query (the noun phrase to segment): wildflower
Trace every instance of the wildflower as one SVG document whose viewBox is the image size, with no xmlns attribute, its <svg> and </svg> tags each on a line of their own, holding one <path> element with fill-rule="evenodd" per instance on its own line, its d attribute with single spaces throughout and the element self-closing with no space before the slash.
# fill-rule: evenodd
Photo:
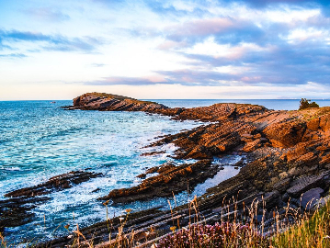
<svg viewBox="0 0 330 248">
<path fill-rule="evenodd" d="M 170 229 L 172 232 L 175 232 L 176 228 L 175 226 L 171 226 Z"/>
<path fill-rule="evenodd" d="M 74 236 L 72 235 L 67 236 L 68 239 L 70 239 Z"/>
<path fill-rule="evenodd" d="M 145 233 L 146 236 L 149 236 L 149 233 L 151 232 L 147 231 Z"/>
<path fill-rule="evenodd" d="M 109 200 L 108 200 L 102 204 L 105 206 L 107 206 L 109 204 Z"/>
<path fill-rule="evenodd" d="M 129 209 L 124 210 L 127 212 L 125 213 L 129 213 L 133 210 Z"/>
<path fill-rule="evenodd" d="M 70 226 L 70 224 L 68 224 L 63 227 L 68 230 Z"/>
<path fill-rule="evenodd" d="M 120 222 L 121 222 L 125 219 L 122 217 L 119 218 Z"/>
</svg>

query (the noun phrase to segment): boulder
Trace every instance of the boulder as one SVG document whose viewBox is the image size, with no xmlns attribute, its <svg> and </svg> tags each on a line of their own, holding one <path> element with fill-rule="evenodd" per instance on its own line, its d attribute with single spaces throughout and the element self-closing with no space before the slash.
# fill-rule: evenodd
<svg viewBox="0 0 330 248">
<path fill-rule="evenodd" d="M 321 195 L 324 191 L 322 188 L 318 187 L 317 187 L 309 190 L 304 193 L 303 194 L 301 198 L 301 207 L 308 211 L 316 204 L 321 197 Z"/>
<path fill-rule="evenodd" d="M 300 197 L 301 194 L 312 188 L 316 186 L 320 186 L 322 183 L 323 179 L 325 179 L 330 173 L 329 171 L 324 171 L 326 172 L 323 172 L 318 175 L 303 176 L 294 181 L 293 182 L 291 186 L 287 191 L 289 194 L 295 197 Z"/>
</svg>

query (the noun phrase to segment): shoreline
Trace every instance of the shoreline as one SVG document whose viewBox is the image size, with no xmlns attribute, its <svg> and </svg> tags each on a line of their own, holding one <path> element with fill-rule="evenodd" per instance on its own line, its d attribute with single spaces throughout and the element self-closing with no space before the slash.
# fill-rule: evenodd
<svg viewBox="0 0 330 248">
<path fill-rule="evenodd" d="M 237 208 L 243 213 L 243 202 L 247 205 L 252 203 L 254 199 L 264 199 L 267 203 L 267 209 L 266 218 L 271 222 L 273 210 L 286 204 L 290 197 L 294 208 L 300 209 L 299 200 L 301 195 L 312 190 L 311 196 L 316 197 L 326 196 L 330 179 L 330 152 L 328 148 L 330 123 L 327 119 L 330 113 L 329 108 L 311 109 L 300 111 L 279 111 L 269 110 L 261 106 L 237 104 L 218 104 L 207 107 L 193 108 L 168 108 L 153 103 L 133 100 L 129 98 L 114 99 L 93 97 L 93 93 L 84 95 L 90 97 L 80 106 L 76 104 L 75 108 L 83 109 L 109 111 L 142 111 L 170 116 L 173 120 L 195 120 L 214 123 L 208 124 L 173 135 L 169 135 L 149 145 L 156 148 L 160 145 L 173 143 L 179 148 L 175 153 L 175 158 L 200 160 L 236 153 L 247 153 L 249 160 L 237 175 L 207 190 L 206 194 L 198 198 L 199 210 L 208 217 L 210 223 L 219 218 L 225 198 L 236 197 Z M 176 208 L 179 221 L 184 225 L 187 221 L 183 215 L 187 210 L 187 205 Z M 159 230 L 164 233 L 169 232 L 168 220 Z M 150 218 L 148 224 L 157 224 L 157 217 Z M 87 233 L 92 231 L 98 232 L 97 228 L 82 229 Z M 158 187 L 160 181 L 156 178 L 152 188 Z M 125 197 L 139 193 L 129 190 Z M 67 242 L 71 242 L 64 238 L 53 242 Z M 100 242 L 105 234 L 99 233 Z M 146 225 L 146 221 L 140 221 L 140 225 Z M 181 180 L 177 176 L 174 181 Z M 109 192 L 109 200 L 113 197 Z M 227 203 L 233 208 L 234 204 Z M 160 172 L 158 176 L 165 176 Z M 189 169 L 185 174 L 190 174 Z M 149 199 L 150 195 L 144 196 Z M 117 104 L 118 108 L 114 108 Z"/>
</svg>

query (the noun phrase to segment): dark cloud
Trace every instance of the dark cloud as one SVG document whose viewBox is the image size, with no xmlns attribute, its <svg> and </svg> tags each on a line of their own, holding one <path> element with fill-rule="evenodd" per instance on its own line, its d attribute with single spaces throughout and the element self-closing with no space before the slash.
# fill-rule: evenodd
<svg viewBox="0 0 330 248">
<path fill-rule="evenodd" d="M 225 66 L 240 67 L 244 69 L 235 71 L 233 75 L 228 73 L 217 73 L 212 71 L 200 72 L 192 70 L 169 72 L 158 72 L 165 77 L 169 77 L 174 81 L 185 81 L 185 83 L 194 82 L 198 82 L 207 85 L 216 84 L 218 80 L 231 81 L 236 81 L 251 85 L 263 83 L 269 83 L 277 85 L 297 85 L 304 84 L 309 81 L 323 84 L 330 85 L 330 50 L 323 47 L 318 44 L 312 44 L 307 42 L 298 46 L 286 44 L 270 49 L 269 51 L 244 53 L 240 58 L 217 58 L 213 56 L 201 55 L 194 55 L 188 54 L 187 57 L 194 60 L 194 68 L 213 68 Z M 249 70 L 243 70 L 248 67 Z"/>
<path fill-rule="evenodd" d="M 43 50 L 58 51 L 65 51 L 63 52 L 72 51 L 76 51 L 91 52 L 95 50 L 97 46 L 103 44 L 98 40 L 91 37 L 74 38 L 70 38 L 60 35 L 46 35 L 41 33 L 25 32 L 15 30 L 9 31 L 4 31 L 0 30 L 0 41 L 17 42 L 27 41 L 30 42 L 46 42 L 46 45 L 41 45 Z"/>
</svg>

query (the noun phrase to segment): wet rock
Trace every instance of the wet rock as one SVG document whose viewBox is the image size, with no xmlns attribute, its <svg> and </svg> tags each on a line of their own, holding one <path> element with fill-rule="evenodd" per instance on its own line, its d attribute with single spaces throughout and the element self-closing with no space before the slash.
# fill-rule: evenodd
<svg viewBox="0 0 330 248">
<path fill-rule="evenodd" d="M 81 184 L 79 183 L 85 182 L 93 178 L 103 175 L 99 173 L 95 173 L 84 171 L 73 171 L 68 173 L 59 175 L 51 178 L 44 183 L 31 187 L 24 188 L 13 191 L 6 194 L 5 193 L 5 197 L 18 197 L 22 196 L 33 197 L 42 195 L 49 194 L 54 191 L 61 191 L 65 189 L 70 188 L 74 185 Z"/>
<path fill-rule="evenodd" d="M 138 176 L 135 177 L 142 179 L 145 179 L 147 175 L 145 173 L 141 173 L 143 174 L 139 174 Z"/>
<path fill-rule="evenodd" d="M 183 164 L 179 166 L 170 166 L 164 167 L 160 174 L 146 179 L 139 185 L 131 188 L 116 189 L 111 191 L 108 196 L 100 198 L 102 200 L 106 200 L 111 199 L 114 203 L 129 202 L 140 200 L 149 200 L 154 197 L 166 197 L 171 196 L 175 193 L 182 192 L 188 188 L 192 189 L 199 183 L 204 182 L 208 178 L 214 176 L 218 171 L 218 166 L 211 166 L 211 160 L 202 160 L 192 164 Z"/>
<path fill-rule="evenodd" d="M 41 195 L 45 195 L 55 191 L 60 191 L 72 187 L 73 185 L 81 183 L 87 181 L 92 178 L 102 175 L 84 171 L 74 171 L 72 172 L 56 176 L 51 178 L 46 182 L 33 187 L 24 188 L 7 193 L 4 197 L 10 197 L 10 199 L 0 201 L 0 229 L 7 227 L 14 227 L 26 224 L 33 221 L 35 214 L 31 211 L 37 206 L 44 203 L 51 198 L 45 197 L 40 197 Z"/>
<path fill-rule="evenodd" d="M 21 197 L 19 198 L 12 198 L 0 201 L 0 229 L 4 229 L 6 227 L 15 227 L 23 225 L 33 221 L 35 214 L 31 212 L 36 206 L 46 202 L 51 198 L 45 197 L 36 197 L 32 198 L 28 197 Z"/>
<path fill-rule="evenodd" d="M 164 151 L 156 151 L 152 152 L 143 153 L 139 156 L 150 156 L 163 154 L 166 152 Z"/>
</svg>

